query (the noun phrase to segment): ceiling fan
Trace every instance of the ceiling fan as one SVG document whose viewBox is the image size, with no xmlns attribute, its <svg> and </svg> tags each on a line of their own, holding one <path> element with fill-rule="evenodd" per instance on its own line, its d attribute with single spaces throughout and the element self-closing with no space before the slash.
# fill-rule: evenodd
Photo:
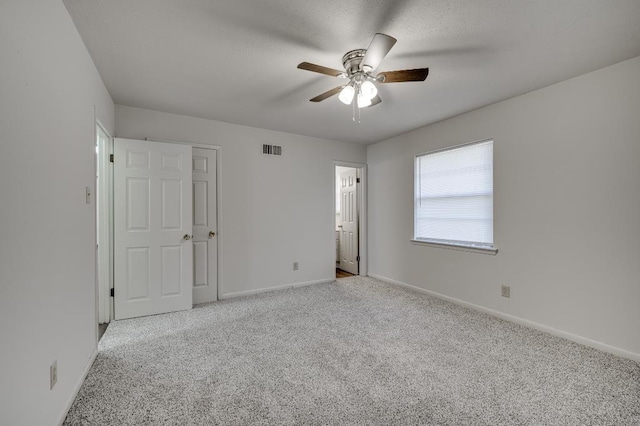
<svg viewBox="0 0 640 426">
<path fill-rule="evenodd" d="M 311 99 L 310 102 L 319 102 L 339 93 L 340 101 L 348 105 L 353 103 L 354 117 L 356 121 L 356 112 L 361 108 L 375 106 L 382 101 L 378 94 L 378 90 L 375 83 L 384 83 L 418 81 L 423 81 L 428 77 L 429 68 L 424 68 L 381 72 L 376 75 L 372 75 L 382 61 L 397 41 L 396 39 L 386 34 L 376 33 L 367 49 L 357 49 L 349 51 L 343 56 L 342 60 L 345 71 L 341 71 L 307 62 L 303 62 L 298 65 L 299 69 L 315 72 L 349 80 L 347 83 L 325 92 Z"/>
</svg>

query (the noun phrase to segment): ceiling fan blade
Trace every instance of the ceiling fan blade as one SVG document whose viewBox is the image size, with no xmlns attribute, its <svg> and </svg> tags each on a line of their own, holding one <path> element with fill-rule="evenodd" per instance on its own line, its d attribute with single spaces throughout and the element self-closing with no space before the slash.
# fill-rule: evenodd
<svg viewBox="0 0 640 426">
<path fill-rule="evenodd" d="M 337 70 L 319 65 L 314 64 L 307 62 L 301 62 L 297 67 L 297 68 L 305 70 L 319 73 L 331 76 L 337 77 L 341 77 L 345 76 L 345 72 Z"/>
<path fill-rule="evenodd" d="M 371 101 L 371 105 L 370 105 L 365 108 L 370 108 L 376 105 L 377 105 L 382 102 L 382 100 L 377 94 Z"/>
<path fill-rule="evenodd" d="M 376 69 L 397 41 L 395 38 L 381 33 L 376 33 L 373 38 L 362 61 L 361 60 L 360 68 L 369 67 L 371 72 Z"/>
<path fill-rule="evenodd" d="M 424 81 L 427 77 L 429 72 L 429 68 L 421 68 L 419 69 L 403 70 L 383 72 L 379 73 L 377 77 L 381 82 L 386 83 L 398 82 L 419 81 Z"/>
<path fill-rule="evenodd" d="M 345 86 L 346 85 L 342 85 L 330 90 L 323 93 L 309 100 L 312 102 L 319 102 L 324 100 L 339 93 Z"/>
</svg>

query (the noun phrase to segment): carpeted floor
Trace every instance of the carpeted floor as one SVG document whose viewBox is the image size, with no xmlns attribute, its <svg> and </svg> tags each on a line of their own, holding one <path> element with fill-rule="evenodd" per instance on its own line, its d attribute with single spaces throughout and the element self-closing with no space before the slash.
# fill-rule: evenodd
<svg viewBox="0 0 640 426">
<path fill-rule="evenodd" d="M 196 307 L 191 311 L 113 322 L 99 344 L 99 354 L 66 418 L 65 425 L 247 425 L 251 424 L 446 425 L 632 425 L 640 423 L 640 364 L 626 360 L 417 293 L 357 275 L 331 283 L 217 302 Z"/>
</svg>

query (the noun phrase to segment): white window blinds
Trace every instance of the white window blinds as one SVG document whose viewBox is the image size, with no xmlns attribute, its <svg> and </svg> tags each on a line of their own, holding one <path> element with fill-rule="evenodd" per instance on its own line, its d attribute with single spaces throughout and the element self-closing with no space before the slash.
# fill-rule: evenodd
<svg viewBox="0 0 640 426">
<path fill-rule="evenodd" d="M 418 240 L 486 247 L 492 247 L 493 243 L 493 141 L 486 141 L 460 147 L 422 155 L 416 157 L 415 212 L 414 239 Z"/>
</svg>

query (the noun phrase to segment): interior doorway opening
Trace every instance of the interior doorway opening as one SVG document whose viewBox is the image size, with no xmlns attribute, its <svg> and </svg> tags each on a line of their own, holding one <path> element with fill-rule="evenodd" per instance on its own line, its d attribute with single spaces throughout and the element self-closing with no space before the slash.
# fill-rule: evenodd
<svg viewBox="0 0 640 426">
<path fill-rule="evenodd" d="M 336 163 L 334 176 L 335 190 L 335 241 L 336 279 L 344 278 L 359 275 L 366 275 L 365 247 L 363 243 L 365 234 L 363 225 L 365 216 L 364 189 L 364 182 L 366 170 L 364 165 L 347 163 Z"/>
<path fill-rule="evenodd" d="M 113 139 L 96 119 L 96 198 L 96 265 L 98 320 L 98 340 L 102 337 L 107 325 L 113 317 L 113 305 L 110 295 L 113 284 L 112 266 L 113 262 L 113 247 L 112 224 L 113 218 L 112 214 L 113 208 L 112 188 L 113 168 L 109 158 L 113 152 Z"/>
</svg>

